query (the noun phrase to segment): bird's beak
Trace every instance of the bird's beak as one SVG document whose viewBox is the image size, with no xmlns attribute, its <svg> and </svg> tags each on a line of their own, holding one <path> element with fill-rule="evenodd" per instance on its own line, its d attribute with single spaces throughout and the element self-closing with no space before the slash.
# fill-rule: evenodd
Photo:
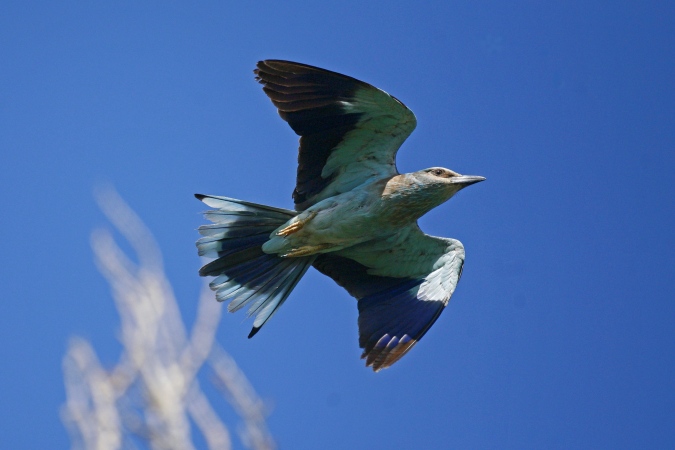
<svg viewBox="0 0 675 450">
<path fill-rule="evenodd" d="M 463 186 L 461 187 L 465 187 L 485 180 L 486 178 L 481 176 L 463 175 L 450 178 L 453 184 L 458 184 Z"/>
</svg>

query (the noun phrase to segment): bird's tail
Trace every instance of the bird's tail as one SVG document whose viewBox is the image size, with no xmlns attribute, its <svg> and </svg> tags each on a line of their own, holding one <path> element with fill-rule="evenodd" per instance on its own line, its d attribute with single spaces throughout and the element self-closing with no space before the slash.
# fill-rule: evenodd
<svg viewBox="0 0 675 450">
<path fill-rule="evenodd" d="M 199 256 L 212 256 L 217 258 L 202 267 L 198 273 L 202 276 L 212 276 L 216 277 L 209 285 L 216 293 L 217 301 L 229 301 L 228 310 L 233 312 L 249 305 L 248 316 L 256 315 L 252 329 L 248 337 L 254 336 L 284 302 L 297 283 L 314 261 L 315 256 L 292 258 L 283 258 L 277 255 L 267 254 L 262 251 L 261 247 L 269 238 L 270 233 L 296 215 L 295 211 L 256 204 L 230 198 L 195 194 L 197 198 L 214 209 L 206 212 L 204 216 L 214 224 L 199 226 L 199 232 L 203 237 L 197 241 Z"/>
</svg>

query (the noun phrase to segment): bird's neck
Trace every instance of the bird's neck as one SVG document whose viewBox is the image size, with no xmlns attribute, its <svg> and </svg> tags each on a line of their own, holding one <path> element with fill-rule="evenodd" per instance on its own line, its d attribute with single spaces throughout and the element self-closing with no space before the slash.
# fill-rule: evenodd
<svg viewBox="0 0 675 450">
<path fill-rule="evenodd" d="M 423 215 L 446 200 L 442 192 L 436 192 L 418 181 L 410 174 L 400 174 L 389 179 L 383 183 L 383 189 L 381 193 L 382 205 L 382 212 L 389 220 L 393 224 L 397 226 L 402 226 L 415 222 Z"/>
</svg>

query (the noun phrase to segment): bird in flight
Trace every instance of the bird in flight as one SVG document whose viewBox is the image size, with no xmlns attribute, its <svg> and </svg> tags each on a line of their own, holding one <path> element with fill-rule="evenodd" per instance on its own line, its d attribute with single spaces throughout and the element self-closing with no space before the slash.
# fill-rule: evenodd
<svg viewBox="0 0 675 450">
<path fill-rule="evenodd" d="M 400 146 L 416 127 L 416 117 L 401 101 L 374 86 L 342 74 L 299 63 L 279 60 L 258 61 L 254 74 L 280 115 L 300 137 L 296 186 L 293 192 L 295 210 L 282 209 L 225 197 L 196 194 L 197 198 L 212 208 L 204 216 L 213 223 L 198 228 L 202 237 L 197 242 L 198 254 L 217 258 L 200 268 L 199 275 L 216 277 L 209 283 L 218 301 L 229 301 L 228 309 L 231 313 L 247 306 L 249 316 L 256 315 L 249 339 L 274 315 L 310 266 L 331 278 L 358 300 L 359 345 L 363 350 L 362 357 L 375 372 L 391 366 L 410 350 L 432 326 L 448 303 L 461 276 L 465 255 L 464 247 L 458 240 L 427 235 L 417 226 L 417 220 L 427 212 L 445 202 L 460 190 L 486 178 L 459 174 L 446 168 L 434 167 L 403 175 L 397 171 L 395 157 Z"/>
</svg>

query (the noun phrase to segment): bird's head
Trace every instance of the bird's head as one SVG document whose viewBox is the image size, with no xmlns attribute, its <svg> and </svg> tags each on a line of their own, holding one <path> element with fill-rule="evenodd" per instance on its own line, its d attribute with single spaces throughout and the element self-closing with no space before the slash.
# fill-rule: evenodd
<svg viewBox="0 0 675 450">
<path fill-rule="evenodd" d="M 431 167 L 411 174 L 415 180 L 419 183 L 419 187 L 427 194 L 437 198 L 439 204 L 445 202 L 462 189 L 468 186 L 486 180 L 483 176 L 463 175 L 448 169 L 439 167 Z"/>
<path fill-rule="evenodd" d="M 382 192 L 383 198 L 387 198 L 386 205 L 387 210 L 402 221 L 411 220 L 416 220 L 427 212 L 447 201 L 460 190 L 469 185 L 485 180 L 485 177 L 462 175 L 448 169 L 438 167 L 434 167 L 416 172 L 395 176 L 387 181 Z"/>
</svg>

